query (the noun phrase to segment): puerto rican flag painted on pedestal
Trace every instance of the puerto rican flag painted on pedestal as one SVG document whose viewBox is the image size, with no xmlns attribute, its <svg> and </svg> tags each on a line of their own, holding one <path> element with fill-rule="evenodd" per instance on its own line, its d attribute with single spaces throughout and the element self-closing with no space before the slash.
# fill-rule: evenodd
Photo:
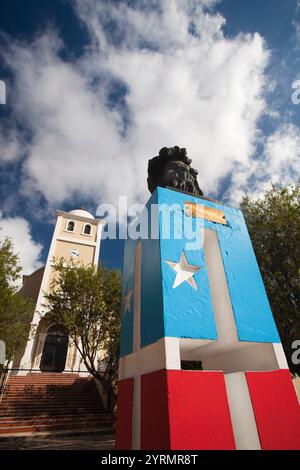
<svg viewBox="0 0 300 470">
<path fill-rule="evenodd" d="M 155 203 L 154 217 L 159 226 L 159 238 L 126 242 L 123 276 L 123 300 L 116 447 L 124 449 L 300 449 L 300 408 L 248 233 L 241 211 L 172 190 L 158 188 L 149 201 L 148 208 Z M 182 217 L 186 201 L 224 211 L 227 223 L 220 224 L 205 220 L 199 232 L 199 248 L 190 250 L 186 237 L 177 238 L 173 232 L 170 239 L 164 239 L 160 206 L 177 204 L 178 208 L 173 217 Z M 204 370 L 194 371 L 181 370 L 181 360 L 201 360 Z M 149 216 L 149 227 L 154 222 Z"/>
</svg>

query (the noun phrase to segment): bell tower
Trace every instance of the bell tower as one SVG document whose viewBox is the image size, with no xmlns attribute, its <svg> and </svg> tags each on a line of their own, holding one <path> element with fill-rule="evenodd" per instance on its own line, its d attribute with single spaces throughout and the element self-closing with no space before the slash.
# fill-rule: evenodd
<svg viewBox="0 0 300 470">
<path fill-rule="evenodd" d="M 81 365 L 75 346 L 69 343 L 65 350 L 63 362 L 60 357 L 60 370 L 55 370 L 58 366 L 55 360 L 54 354 L 55 346 L 55 334 L 63 337 L 62 332 L 56 332 L 54 326 L 47 323 L 47 311 L 41 316 L 40 312 L 44 310 L 43 305 L 45 302 L 44 294 L 49 291 L 50 286 L 54 271 L 53 268 L 55 259 L 64 258 L 67 262 L 82 263 L 85 265 L 91 264 L 98 265 L 102 229 L 104 224 L 102 220 L 96 218 L 90 213 L 83 209 L 78 209 L 67 212 L 56 210 L 56 223 L 47 259 L 43 272 L 35 309 L 30 328 L 31 332 L 23 355 L 18 366 L 19 374 L 25 374 L 29 371 L 38 372 L 42 370 L 57 371 L 72 371 L 77 372 L 86 368 Z"/>
</svg>

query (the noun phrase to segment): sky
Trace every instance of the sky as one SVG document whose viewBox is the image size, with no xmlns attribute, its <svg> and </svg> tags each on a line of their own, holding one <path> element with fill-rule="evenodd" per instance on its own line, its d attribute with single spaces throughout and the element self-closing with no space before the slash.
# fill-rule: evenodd
<svg viewBox="0 0 300 470">
<path fill-rule="evenodd" d="M 0 238 L 12 236 L 25 274 L 29 274 L 45 262 L 54 228 L 56 209 L 67 210 L 84 207 L 95 215 L 101 213 L 101 204 L 112 204 L 118 209 L 119 196 L 126 196 L 129 204 L 146 202 L 149 197 L 146 180 L 148 159 L 154 157 L 162 147 L 184 146 L 199 173 L 198 181 L 205 195 L 238 208 L 244 193 L 259 198 L 271 184 L 284 185 L 298 182 L 300 174 L 300 104 L 292 103 L 293 83 L 300 79 L 300 0 L 66 0 L 0 0 L 0 79 L 6 84 L 6 104 L 0 104 Z M 99 259 L 110 267 L 122 267 L 124 240 L 103 240 Z"/>
</svg>

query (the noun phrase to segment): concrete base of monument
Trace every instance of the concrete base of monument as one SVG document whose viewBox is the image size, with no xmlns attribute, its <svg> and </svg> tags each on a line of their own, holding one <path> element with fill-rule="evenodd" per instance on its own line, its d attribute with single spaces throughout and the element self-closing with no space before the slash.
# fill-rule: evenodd
<svg viewBox="0 0 300 470">
<path fill-rule="evenodd" d="M 119 381 L 118 410 L 116 440 L 116 448 L 120 450 L 131 449 L 156 450 L 261 450 L 291 450 L 300 448 L 300 410 L 298 400 L 288 370 L 224 374 L 220 371 L 200 371 L 161 370 L 144 374 L 140 376 Z M 134 399 L 138 391 L 140 396 L 138 414 L 134 415 Z M 137 424 L 140 432 L 138 441 L 133 431 Z"/>
<path fill-rule="evenodd" d="M 218 432 L 211 429 L 211 443 L 207 439 L 207 426 L 214 425 L 214 415 L 218 421 L 219 430 L 222 424 L 220 420 L 219 405 L 225 410 L 223 431 L 227 436 L 230 428 L 233 437 L 233 447 L 240 450 L 258 450 L 273 445 L 273 449 L 282 448 L 296 448 L 300 446 L 290 434 L 286 427 L 296 428 L 300 409 L 281 344 L 243 342 L 239 341 L 229 344 L 221 340 L 211 342 L 204 340 L 169 338 L 165 337 L 152 344 L 120 359 L 117 434 L 116 445 L 118 449 L 223 449 L 232 448 L 232 441 L 218 440 Z M 278 428 L 279 436 L 270 441 L 261 439 L 257 421 L 261 401 L 268 400 L 267 395 L 274 395 L 273 387 L 281 390 L 283 397 L 288 395 L 287 404 L 293 404 L 289 412 L 290 422 L 286 423 L 287 408 L 278 396 L 279 407 L 274 403 L 274 410 L 281 414 L 281 418 L 271 410 L 265 420 L 272 428 L 272 421 Z M 204 371 L 181 371 L 182 360 L 201 361 Z M 272 384 L 257 397 L 255 377 L 264 377 L 267 385 L 270 378 Z M 160 422 L 174 423 L 174 429 L 169 428 L 170 435 L 166 435 L 167 431 L 156 420 Z M 157 424 L 157 429 L 164 429 L 164 435 L 154 431 Z M 253 395 L 258 401 L 258 406 L 254 408 Z M 195 433 L 195 425 L 201 428 L 201 433 Z M 167 414 L 163 419 L 161 403 Z M 172 396 L 181 396 L 178 403 Z M 209 419 L 203 406 L 209 411 Z M 185 440 L 187 435 L 191 435 L 189 440 Z M 203 403 L 200 407 L 195 403 Z"/>
</svg>

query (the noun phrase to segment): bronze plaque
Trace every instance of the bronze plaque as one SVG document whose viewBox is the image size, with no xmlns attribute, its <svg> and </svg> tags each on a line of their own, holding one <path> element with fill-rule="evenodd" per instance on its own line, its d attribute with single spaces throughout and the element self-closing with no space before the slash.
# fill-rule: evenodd
<svg viewBox="0 0 300 470">
<path fill-rule="evenodd" d="M 226 225 L 227 223 L 224 212 L 218 209 L 213 208 L 198 204 L 196 203 L 186 202 L 184 203 L 185 207 L 185 213 L 187 216 L 201 218 L 217 223 L 221 224 Z"/>
</svg>

